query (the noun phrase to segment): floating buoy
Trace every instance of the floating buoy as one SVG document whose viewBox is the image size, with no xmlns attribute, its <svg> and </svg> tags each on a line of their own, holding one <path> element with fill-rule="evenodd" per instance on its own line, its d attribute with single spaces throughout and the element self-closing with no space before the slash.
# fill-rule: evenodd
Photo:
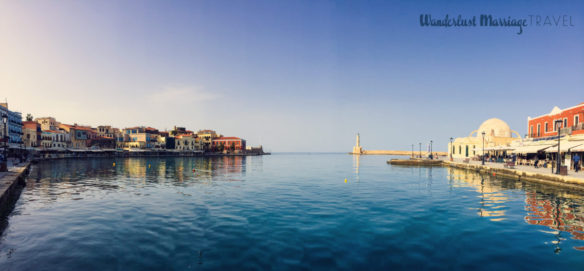
<svg viewBox="0 0 584 271">
<path fill-rule="evenodd" d="M 149 164 L 148 167 L 149 168 L 152 166 Z"/>
<path fill-rule="evenodd" d="M 496 174 L 497 173 L 493 172 L 493 176 L 496 176 Z"/>
<path fill-rule="evenodd" d="M 344 182 L 347 183 L 347 179 L 345 178 Z"/>
<path fill-rule="evenodd" d="M 193 168 L 192 172 L 196 172 L 195 168 L 194 170 Z"/>
<path fill-rule="evenodd" d="M 115 161 L 113 164 L 113 167 L 117 166 L 116 165 Z"/>
</svg>

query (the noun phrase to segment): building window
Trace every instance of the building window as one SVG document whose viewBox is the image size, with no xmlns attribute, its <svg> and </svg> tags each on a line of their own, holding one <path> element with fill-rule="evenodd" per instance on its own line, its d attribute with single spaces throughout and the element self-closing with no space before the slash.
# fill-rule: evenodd
<svg viewBox="0 0 584 271">
<path fill-rule="evenodd" d="M 564 118 L 563 127 L 568 127 L 568 119 L 566 118 Z"/>
<path fill-rule="evenodd" d="M 530 126 L 530 136 L 534 137 L 533 136 L 534 134 L 533 133 L 533 126 Z"/>
<path fill-rule="evenodd" d="M 547 134 L 548 130 L 548 122 L 545 122 L 544 128 L 544 132 L 546 132 Z"/>
<path fill-rule="evenodd" d="M 541 125 L 539 124 L 537 124 L 537 136 L 538 138 L 541 134 L 540 131 Z"/>
<path fill-rule="evenodd" d="M 578 125 L 579 123 L 579 115 L 575 115 L 574 118 L 574 126 Z"/>
</svg>

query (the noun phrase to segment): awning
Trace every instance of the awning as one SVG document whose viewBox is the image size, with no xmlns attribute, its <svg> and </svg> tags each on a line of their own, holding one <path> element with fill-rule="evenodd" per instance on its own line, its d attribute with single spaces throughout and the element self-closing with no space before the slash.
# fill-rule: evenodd
<svg viewBox="0 0 584 271">
<path fill-rule="evenodd" d="M 492 147 L 488 147 L 483 150 L 487 151 L 507 151 L 515 149 L 515 148 L 508 146 L 496 146 Z"/>
<path fill-rule="evenodd" d="M 574 141 L 572 142 L 569 141 L 565 142 L 560 142 L 560 152 L 576 151 L 575 149 L 584 145 L 584 141 Z M 551 147 L 547 149 L 546 150 L 547 153 L 557 153 L 558 148 L 556 144 Z"/>
<path fill-rule="evenodd" d="M 521 154 L 537 153 L 550 147 L 554 145 L 552 144 L 544 144 L 540 145 L 536 145 L 522 146 L 517 147 L 513 150 L 511 151 L 512 153 Z"/>
</svg>

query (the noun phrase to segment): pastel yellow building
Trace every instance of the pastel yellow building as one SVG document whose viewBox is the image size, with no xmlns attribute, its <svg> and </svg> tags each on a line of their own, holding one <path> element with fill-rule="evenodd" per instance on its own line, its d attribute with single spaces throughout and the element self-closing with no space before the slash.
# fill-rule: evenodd
<svg viewBox="0 0 584 271">
<path fill-rule="evenodd" d="M 222 137 L 222 135 L 216 133 L 215 131 L 211 130 L 201 130 L 197 132 L 197 138 L 199 138 L 199 142 L 202 144 L 202 148 L 205 150 L 210 150 L 212 146 L 212 143 L 213 139 L 214 139 Z"/>
<path fill-rule="evenodd" d="M 194 151 L 196 150 L 195 141 L 196 141 L 194 136 L 189 134 L 182 134 L 184 135 L 179 135 L 175 137 L 175 149 L 181 151 Z"/>
<path fill-rule="evenodd" d="M 510 146 L 511 142 L 521 139 L 521 136 L 515 131 L 511 130 L 507 123 L 497 118 L 491 118 L 482 123 L 478 129 L 473 131 L 466 137 L 456 138 L 452 143 L 448 145 L 448 154 L 455 158 L 471 158 L 481 156 L 483 155 L 483 139 L 484 141 L 485 152 L 494 150 L 503 151 Z M 514 134 L 518 137 L 513 137 Z"/>
<path fill-rule="evenodd" d="M 51 117 L 44 117 L 40 118 L 36 118 L 35 121 L 41 125 L 41 130 L 56 130 L 58 129 L 60 124 L 55 118 Z"/>
</svg>

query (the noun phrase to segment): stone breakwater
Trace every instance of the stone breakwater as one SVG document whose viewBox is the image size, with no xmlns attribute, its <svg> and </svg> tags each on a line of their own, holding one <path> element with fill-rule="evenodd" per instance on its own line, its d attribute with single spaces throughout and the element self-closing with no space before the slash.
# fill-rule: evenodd
<svg viewBox="0 0 584 271">
<path fill-rule="evenodd" d="M 412 155 L 412 151 L 408 151 L 386 150 L 364 150 L 360 153 L 354 153 L 352 152 L 348 154 L 352 154 L 371 155 L 393 155 L 406 156 L 410 156 Z M 433 152 L 431 153 L 436 154 L 439 156 L 446 156 L 449 154 L 445 152 Z M 422 151 L 421 153 L 422 157 L 426 157 L 430 154 L 426 151 Z M 419 156 L 421 152 L 417 151 L 413 151 L 414 156 Z"/>
<path fill-rule="evenodd" d="M 526 170 L 507 168 L 499 168 L 488 165 L 454 162 L 442 160 L 416 159 L 393 159 L 386 162 L 391 165 L 414 166 L 445 166 L 462 169 L 475 171 L 481 173 L 520 181 L 524 181 L 548 184 L 581 190 L 584 190 L 584 178 L 569 176 L 565 176 L 548 173 L 534 172 Z"/>
<path fill-rule="evenodd" d="M 442 166 L 443 164 L 442 160 L 419 159 L 391 159 L 393 160 L 388 160 L 387 163 L 393 165 L 414 166 Z"/>
</svg>

